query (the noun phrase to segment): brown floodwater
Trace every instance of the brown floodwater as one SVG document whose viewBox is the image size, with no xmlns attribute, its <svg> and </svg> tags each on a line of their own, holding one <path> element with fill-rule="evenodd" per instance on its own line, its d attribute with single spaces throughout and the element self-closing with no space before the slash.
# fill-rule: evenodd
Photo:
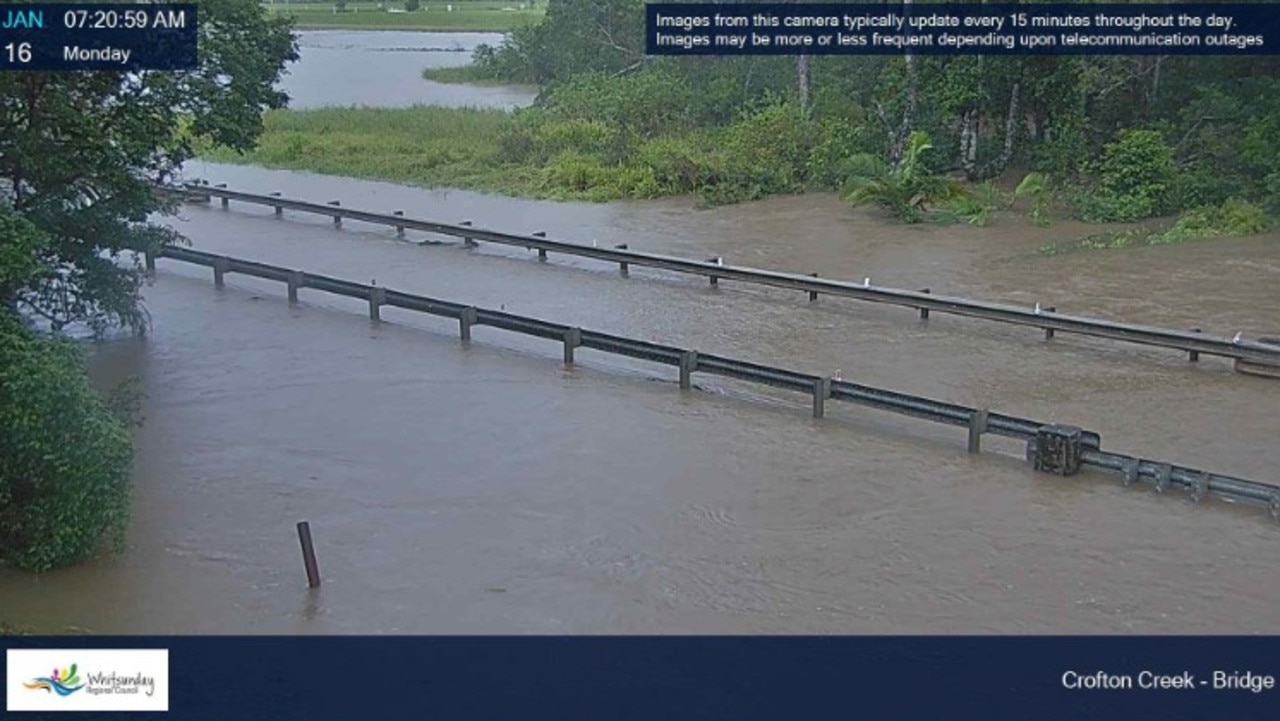
<svg viewBox="0 0 1280 721">
<path fill-rule="evenodd" d="M 807 398 L 697 376 L 700 391 L 680 393 L 672 370 L 581 351 L 576 368 L 563 369 L 558 345 L 479 327 L 470 348 L 456 340 L 456 324 L 392 309 L 373 327 L 361 303 L 308 293 L 291 309 L 280 285 L 234 276 L 217 292 L 207 270 L 165 261 L 146 294 L 154 328 L 147 338 L 98 345 L 93 362 L 102 382 L 138 373 L 147 389 L 146 426 L 139 430 L 134 519 L 128 553 L 40 577 L 0 572 L 0 615 L 41 630 L 145 633 L 1265 633 L 1280 624 L 1280 580 L 1271 563 L 1280 529 L 1263 511 L 1124 487 L 1113 477 L 1088 472 L 1066 480 L 1033 474 L 1015 443 L 989 442 L 980 457 L 965 454 L 963 432 L 833 402 L 822 422 L 809 418 Z M 198 248 L 350 279 L 813 372 L 841 370 L 843 378 L 1098 430 L 1105 447 L 1279 483 L 1280 382 L 1235 374 L 1227 361 L 1060 335 L 938 315 L 923 323 L 908 309 L 721 283 L 636 269 L 626 280 L 607 264 L 554 257 L 544 265 L 523 250 L 400 243 L 389 229 L 304 216 L 275 220 L 268 208 L 187 206 L 173 222 Z M 1280 335 L 1280 235 L 1162 247 L 1043 256 L 1035 248 L 1092 231 L 1069 223 L 1039 229 L 1009 215 L 984 228 L 898 225 L 824 195 L 785 198 L 703 211 L 686 199 L 601 205 L 538 202 L 230 166 L 203 165 L 192 170 L 231 187 L 440 219 L 696 257 L 722 255 L 730 262 L 987 299 L 1057 306 L 1061 311 L 1232 335 Z M 293 524 L 310 520 L 325 581 L 319 592 L 307 591 Z"/>
</svg>

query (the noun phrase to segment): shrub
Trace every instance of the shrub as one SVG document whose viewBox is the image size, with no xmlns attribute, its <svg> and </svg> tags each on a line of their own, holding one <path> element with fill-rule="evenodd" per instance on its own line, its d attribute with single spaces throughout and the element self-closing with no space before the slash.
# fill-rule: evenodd
<svg viewBox="0 0 1280 721">
<path fill-rule="evenodd" d="M 1088 166 L 1087 173 L 1093 177 L 1097 186 L 1080 195 L 1076 202 L 1077 210 L 1083 219 L 1093 222 L 1129 222 L 1162 214 L 1170 210 L 1176 169 L 1173 151 L 1159 132 L 1148 130 L 1127 130 L 1121 132 L 1117 140 L 1105 146 L 1101 158 Z"/>
<path fill-rule="evenodd" d="M 132 445 L 126 424 L 91 387 L 79 348 L 68 340 L 39 336 L 6 311 L 0 311 L 0 560 L 30 570 L 41 571 L 72 564 L 93 554 L 106 537 L 112 539 L 120 550 L 128 516 Z"/>
</svg>

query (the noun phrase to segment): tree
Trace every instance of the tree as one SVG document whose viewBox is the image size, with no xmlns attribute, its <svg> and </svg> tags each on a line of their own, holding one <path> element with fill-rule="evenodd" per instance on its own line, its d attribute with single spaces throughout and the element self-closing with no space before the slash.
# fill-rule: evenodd
<svg viewBox="0 0 1280 721">
<path fill-rule="evenodd" d="M 40 256 L 41 268 L 23 287 L 4 289 L 3 304 L 46 319 L 55 330 L 83 321 L 98 331 L 117 323 L 140 331 L 144 320 L 139 306 L 140 268 L 120 262 L 131 252 L 146 252 L 180 239 L 174 231 L 148 221 L 151 214 L 172 210 L 172 202 L 154 193 L 154 184 L 169 181 L 184 161 L 192 157 L 194 142 L 207 142 L 244 151 L 252 148 L 262 129 L 262 111 L 283 106 L 288 98 L 274 88 L 286 63 L 299 57 L 288 19 L 271 17 L 257 0 L 202 0 L 199 4 L 199 68 L 176 72 L 0 73 L 0 187 L 0 197 L 48 237 Z"/>
<path fill-rule="evenodd" d="M 141 331 L 144 317 L 140 305 L 141 269 L 126 258 L 180 240 L 176 232 L 150 221 L 153 214 L 174 208 L 155 185 L 171 181 L 198 141 L 248 151 L 261 133 L 263 110 L 283 106 L 288 98 L 274 89 L 286 63 L 298 57 L 288 20 L 270 18 L 258 0 L 204 0 L 199 3 L 199 66 L 184 72 L 0 73 L 0 340 L 0 561 L 37 571 L 68 565 L 94 553 L 106 536 L 120 543 L 128 516 L 132 445 L 128 430 L 137 399 L 122 395 L 104 401 L 90 384 L 79 348 L 68 340 L 35 332 L 22 316 L 43 317 L 55 332 L 72 323 L 85 322 L 97 331 L 116 323 Z"/>
</svg>

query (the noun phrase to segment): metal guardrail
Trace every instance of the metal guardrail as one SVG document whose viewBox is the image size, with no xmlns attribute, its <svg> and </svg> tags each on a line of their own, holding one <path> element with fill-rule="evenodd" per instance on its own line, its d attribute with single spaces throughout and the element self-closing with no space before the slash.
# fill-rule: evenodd
<svg viewBox="0 0 1280 721">
<path fill-rule="evenodd" d="M 1200 354 L 1280 366 L 1280 347 L 1257 342 L 1208 336 L 1197 331 L 1175 330 L 1061 314 L 1053 307 L 1028 308 L 931 294 L 929 290 L 904 290 L 805 275 L 727 265 L 720 259 L 701 261 L 631 250 L 625 245 L 606 248 L 547 239 L 544 233 L 522 235 L 477 228 L 468 221 L 452 224 L 407 217 L 400 211 L 388 214 L 341 207 L 339 200 L 324 204 L 285 198 L 278 194 L 262 195 L 233 190 L 224 187 L 191 184 L 176 192 L 204 199 L 219 197 L 224 208 L 234 201 L 273 207 L 278 217 L 286 210 L 331 216 L 336 226 L 346 219 L 394 227 L 401 236 L 408 229 L 460 238 L 469 246 L 481 241 L 538 251 L 540 261 L 552 252 L 616 263 L 624 275 L 632 265 L 707 277 L 713 285 L 722 279 L 806 292 L 812 301 L 824 294 L 918 309 L 921 318 L 927 318 L 932 311 L 1042 329 L 1047 339 L 1060 332 L 1104 338 L 1142 345 L 1164 347 L 1188 353 L 1189 361 L 1198 361 Z"/>
<path fill-rule="evenodd" d="M 154 273 L 157 257 L 213 268 L 215 285 L 223 288 L 226 273 L 235 273 L 286 283 L 290 302 L 297 302 L 299 289 L 307 288 L 367 301 L 371 320 L 379 321 L 382 306 L 390 306 L 458 320 L 461 339 L 469 342 L 474 326 L 487 326 L 563 343 L 565 364 L 573 364 L 576 348 L 587 348 L 678 368 L 680 389 L 689 391 L 693 373 L 707 373 L 802 392 L 812 396 L 814 418 L 824 417 L 826 400 L 843 401 L 952 426 L 968 428 L 968 452 L 979 453 L 983 434 L 989 434 L 1027 441 L 1027 458 L 1037 469 L 1071 476 L 1081 466 L 1119 473 L 1126 485 L 1146 481 L 1162 492 L 1181 487 L 1197 503 L 1211 493 L 1227 499 L 1267 505 L 1273 518 L 1280 519 L 1280 486 L 1102 450 L 1100 434 L 922 397 L 811 374 L 634 339 L 403 292 L 170 245 L 146 260 L 146 268 Z M 1054 443 L 1068 438 L 1067 457 L 1061 457 Z"/>
</svg>

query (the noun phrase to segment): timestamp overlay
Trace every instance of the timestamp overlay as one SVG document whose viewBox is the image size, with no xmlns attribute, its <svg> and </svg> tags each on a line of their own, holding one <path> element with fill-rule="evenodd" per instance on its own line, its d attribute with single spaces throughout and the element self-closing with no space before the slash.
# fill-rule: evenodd
<svg viewBox="0 0 1280 721">
<path fill-rule="evenodd" d="M 125 71 L 194 69 L 197 64 L 197 4 L 61 4 L 23 3 L 0 5 L 0 71 Z"/>
<path fill-rule="evenodd" d="M 840 4 L 836 3 L 652 3 L 647 5 L 647 52 L 651 55 L 882 55 L 905 54 L 938 55 L 973 54 L 1000 55 L 1280 55 L 1280 10 L 1266 3 L 1170 3 L 1098 4 L 1082 2 L 1041 4 L 967 3 Z"/>
</svg>

